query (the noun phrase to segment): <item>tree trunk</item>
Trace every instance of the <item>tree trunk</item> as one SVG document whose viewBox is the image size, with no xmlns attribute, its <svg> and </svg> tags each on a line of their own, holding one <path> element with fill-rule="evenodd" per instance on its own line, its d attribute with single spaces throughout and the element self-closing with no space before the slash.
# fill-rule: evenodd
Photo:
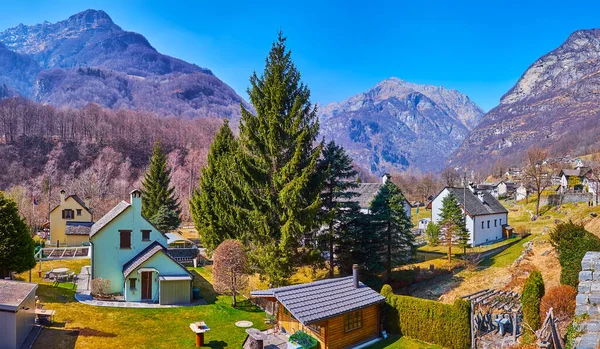
<svg viewBox="0 0 600 349">
<path fill-rule="evenodd" d="M 539 211 L 541 195 L 541 192 L 538 188 L 537 195 L 536 212 L 536 216 L 539 216 Z"/>
<path fill-rule="evenodd" d="M 392 255 L 391 248 L 391 234 L 390 229 L 388 224 L 388 232 L 387 236 L 388 240 L 387 247 L 388 247 L 387 252 L 387 280 L 388 284 L 391 283 L 391 278 L 392 262 L 391 257 L 392 259 L 391 253 Z"/>
<path fill-rule="evenodd" d="M 332 278 L 334 277 L 334 236 L 332 231 L 333 227 L 333 221 L 330 222 L 329 231 L 329 277 Z"/>
<path fill-rule="evenodd" d="M 231 287 L 232 295 L 232 307 L 234 307 L 235 308 L 237 304 L 236 303 L 236 297 L 235 280 L 235 273 L 232 272 L 232 283 Z"/>
<path fill-rule="evenodd" d="M 448 245 L 448 262 L 451 262 L 451 252 L 452 246 L 451 241 Z"/>
</svg>

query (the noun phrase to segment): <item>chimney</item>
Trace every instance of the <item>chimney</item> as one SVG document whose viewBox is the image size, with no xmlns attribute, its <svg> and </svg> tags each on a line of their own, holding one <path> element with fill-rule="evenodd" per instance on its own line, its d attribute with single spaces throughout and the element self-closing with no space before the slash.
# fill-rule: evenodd
<svg viewBox="0 0 600 349">
<path fill-rule="evenodd" d="M 479 191 L 477 194 L 478 197 L 481 202 L 484 202 L 484 193 L 483 191 Z"/>
<path fill-rule="evenodd" d="M 89 210 L 90 206 L 90 198 L 88 197 L 87 196 L 84 200 L 85 207 L 86 206 Z"/>
<path fill-rule="evenodd" d="M 469 185 L 468 186 L 471 191 L 471 192 L 475 193 L 475 184 L 473 182 L 469 182 Z"/>
<path fill-rule="evenodd" d="M 359 269 L 358 264 L 353 264 L 353 284 L 355 288 L 359 288 Z"/>
<path fill-rule="evenodd" d="M 382 180 L 382 184 L 386 184 L 386 183 L 390 178 L 391 180 L 391 175 L 389 173 L 385 173 L 384 175 L 383 173 Z"/>
<path fill-rule="evenodd" d="M 135 189 L 130 192 L 130 203 L 133 208 L 135 213 L 141 215 L 142 207 L 142 193 L 139 189 Z"/>
<path fill-rule="evenodd" d="M 60 192 L 60 203 L 61 205 L 64 204 L 65 200 L 65 196 L 66 192 L 64 189 L 61 189 Z"/>
</svg>

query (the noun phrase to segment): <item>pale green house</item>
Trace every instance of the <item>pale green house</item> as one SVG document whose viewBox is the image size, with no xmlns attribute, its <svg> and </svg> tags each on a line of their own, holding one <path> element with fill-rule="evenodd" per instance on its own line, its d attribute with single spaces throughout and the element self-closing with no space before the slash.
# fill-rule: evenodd
<svg viewBox="0 0 600 349">
<path fill-rule="evenodd" d="M 192 298 L 192 275 L 188 270 L 169 255 L 167 248 L 167 237 L 142 216 L 142 192 L 134 189 L 130 194 L 130 203 L 123 201 L 118 204 L 91 227 L 90 240 L 92 252 L 91 265 L 91 279 L 102 278 L 110 281 L 110 293 L 123 294 L 125 301 L 132 301 L 157 302 L 161 304 L 181 304 L 190 303 Z"/>
</svg>

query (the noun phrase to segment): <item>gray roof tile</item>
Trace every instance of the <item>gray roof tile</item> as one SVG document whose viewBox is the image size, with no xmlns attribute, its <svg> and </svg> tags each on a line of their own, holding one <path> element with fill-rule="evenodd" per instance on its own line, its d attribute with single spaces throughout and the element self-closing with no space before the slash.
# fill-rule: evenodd
<svg viewBox="0 0 600 349">
<path fill-rule="evenodd" d="M 446 189 L 451 193 L 455 194 L 458 198 L 459 203 L 466 208 L 467 212 L 472 216 L 487 215 L 491 214 L 508 213 L 508 210 L 495 198 L 488 192 L 482 190 L 483 196 L 483 202 L 469 189 L 447 187 Z"/>
<path fill-rule="evenodd" d="M 304 284 L 259 291 L 254 291 L 250 294 L 255 297 L 274 297 L 297 319 L 305 325 L 340 315 L 372 305 L 384 302 L 385 298 L 375 291 L 362 283 L 360 283 L 358 288 L 354 288 L 353 277 L 348 277 L 323 280 Z"/>
<path fill-rule="evenodd" d="M 148 246 L 143 250 L 123 265 L 123 273 L 126 278 L 136 269 L 156 254 L 162 252 L 175 263 L 179 265 L 184 272 L 185 273 L 193 277 L 191 273 L 184 267 L 175 260 L 168 252 L 166 248 L 157 241 L 154 241 Z"/>
<path fill-rule="evenodd" d="M 66 222 L 66 227 L 65 234 L 68 235 L 89 235 L 94 222 L 83 222 L 70 221 Z"/>
<path fill-rule="evenodd" d="M 115 218 L 123 212 L 132 205 L 124 201 L 121 201 L 93 225 L 90 232 L 90 237 L 94 236 L 94 235 Z"/>
</svg>

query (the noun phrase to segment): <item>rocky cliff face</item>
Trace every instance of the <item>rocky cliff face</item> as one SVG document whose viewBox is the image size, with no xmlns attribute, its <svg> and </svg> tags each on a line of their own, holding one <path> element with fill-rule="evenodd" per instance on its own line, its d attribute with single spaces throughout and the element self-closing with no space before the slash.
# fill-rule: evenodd
<svg viewBox="0 0 600 349">
<path fill-rule="evenodd" d="M 415 84 L 391 77 L 381 82 L 367 92 L 351 97 L 340 103 L 332 103 L 320 108 L 321 133 L 328 140 L 333 140 L 345 147 L 357 164 L 378 174 L 395 169 L 404 169 L 411 167 L 425 171 L 436 171 L 442 169 L 449 154 L 457 148 L 470 130 L 483 115 L 483 111 L 466 96 L 455 90 L 449 90 L 442 87 Z"/>
<path fill-rule="evenodd" d="M 20 25 L 0 33 L 0 63 L 7 63 L 0 67 L 0 83 L 17 93 L 44 103 L 79 107 L 91 101 L 112 108 L 122 107 L 155 112 L 166 115 L 172 114 L 190 117 L 202 116 L 239 117 L 239 103 L 246 103 L 229 87 L 212 74 L 210 70 L 160 53 L 140 34 L 122 30 L 104 11 L 88 10 L 72 16 L 66 20 L 55 23 L 46 22 L 32 26 Z"/>
<path fill-rule="evenodd" d="M 475 169 L 484 169 L 498 159 L 503 158 L 509 162 L 518 163 L 526 150 L 534 144 L 549 149 L 552 156 L 573 153 L 586 152 L 586 149 L 599 143 L 597 135 L 600 129 L 600 29 L 576 31 L 558 48 L 543 56 L 531 65 L 520 78 L 516 85 L 503 96 L 499 105 L 490 111 L 472 131 L 449 161 L 450 165 L 463 166 Z"/>
</svg>

